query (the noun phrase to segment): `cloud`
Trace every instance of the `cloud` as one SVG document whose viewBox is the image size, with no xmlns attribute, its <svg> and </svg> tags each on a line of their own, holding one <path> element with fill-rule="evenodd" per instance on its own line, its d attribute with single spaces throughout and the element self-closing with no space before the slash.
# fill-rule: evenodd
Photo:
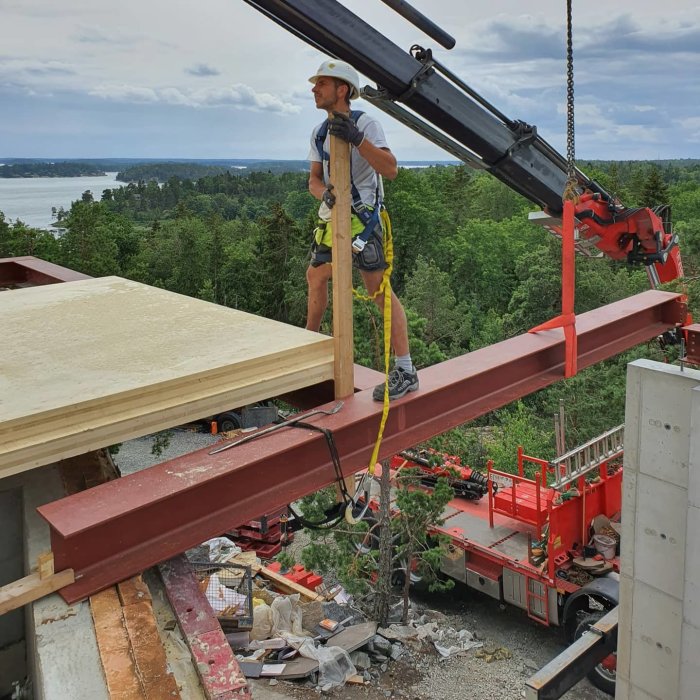
<svg viewBox="0 0 700 700">
<path fill-rule="evenodd" d="M 157 91 L 150 88 L 126 85 L 108 85 L 98 86 L 90 90 L 88 94 L 108 100 L 120 102 L 134 102 L 138 103 L 149 102 L 154 103 L 160 101 Z"/>
<path fill-rule="evenodd" d="M 88 94 L 107 100 L 122 102 L 149 102 L 191 107 L 228 107 L 258 111 L 265 111 L 286 114 L 296 114 L 300 112 L 300 107 L 268 93 L 257 92 L 252 88 L 243 84 L 236 84 L 230 87 L 217 87 L 193 90 L 172 87 L 162 88 L 151 88 L 122 84 L 99 85 L 88 91 Z"/>
<path fill-rule="evenodd" d="M 0 56 L 0 77 L 5 81 L 22 82 L 22 76 L 45 77 L 53 79 L 63 76 L 71 76 L 78 75 L 73 65 L 64 62 L 53 60 L 33 60 Z"/>
<path fill-rule="evenodd" d="M 564 36 L 560 27 L 547 26 L 532 16 L 521 16 L 517 17 L 505 17 L 478 23 L 473 34 L 479 38 L 470 47 L 463 49 L 456 49 L 454 53 L 496 58 L 500 62 L 514 62 L 524 59 L 528 60 L 560 58 L 564 50 Z"/>
<path fill-rule="evenodd" d="M 694 117 L 696 116 L 683 119 L 677 120 L 679 124 L 686 133 L 687 140 L 693 143 L 700 143 L 700 117 Z"/>
<path fill-rule="evenodd" d="M 77 31 L 73 32 L 70 38 L 78 43 L 87 44 L 105 44 L 121 46 L 130 46 L 138 43 L 141 39 L 136 36 L 129 36 L 111 28 L 108 32 L 98 26 L 88 26 L 84 25 L 78 27 Z"/>
<path fill-rule="evenodd" d="M 190 67 L 186 68 L 185 72 L 191 75 L 198 77 L 202 77 L 215 76 L 220 75 L 220 71 L 206 64 L 200 63 Z"/>
</svg>

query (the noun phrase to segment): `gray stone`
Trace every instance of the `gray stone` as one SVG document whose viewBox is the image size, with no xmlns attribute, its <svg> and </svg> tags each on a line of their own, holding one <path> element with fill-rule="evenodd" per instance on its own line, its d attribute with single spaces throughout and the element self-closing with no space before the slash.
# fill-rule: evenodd
<svg viewBox="0 0 700 700">
<path fill-rule="evenodd" d="M 382 663 L 380 667 L 382 673 L 386 672 L 388 667 L 386 663 Z"/>
<path fill-rule="evenodd" d="M 390 656 L 392 660 L 397 660 L 403 654 L 403 648 L 401 644 L 396 643 L 391 646 Z"/>
<path fill-rule="evenodd" d="M 524 658 L 523 661 L 524 665 L 529 669 L 535 670 L 535 671 L 540 669 L 540 664 L 537 663 L 537 662 L 530 658 Z"/>
<path fill-rule="evenodd" d="M 269 684 L 270 686 L 274 686 L 278 685 L 279 681 L 278 680 L 273 678 L 274 679 L 270 679 Z"/>
<path fill-rule="evenodd" d="M 373 646 L 375 651 L 386 655 L 390 654 L 392 647 L 392 642 L 380 635 L 376 635 L 369 641 Z"/>
<path fill-rule="evenodd" d="M 371 662 L 369 655 L 367 653 L 360 651 L 355 651 L 351 653 L 350 657 L 354 666 L 360 671 L 364 671 L 370 668 Z"/>
</svg>

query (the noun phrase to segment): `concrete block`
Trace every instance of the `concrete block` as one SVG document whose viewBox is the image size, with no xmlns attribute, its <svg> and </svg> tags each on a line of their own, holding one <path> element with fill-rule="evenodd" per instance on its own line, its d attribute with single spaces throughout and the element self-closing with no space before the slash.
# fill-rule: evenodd
<svg viewBox="0 0 700 700">
<path fill-rule="evenodd" d="M 621 677 L 619 671 L 619 664 L 618 666 L 618 671 L 616 677 L 615 700 L 629 700 L 630 696 L 630 687 L 629 683 L 627 679 Z"/>
<path fill-rule="evenodd" d="M 685 566 L 687 501 L 687 491 L 677 486 L 640 473 L 638 479 L 636 523 L 634 539 L 635 552 L 634 557 L 634 577 L 671 595 L 680 600 L 683 600 L 683 590 Z"/>
<path fill-rule="evenodd" d="M 634 598 L 633 603 L 635 615 L 632 624 L 630 677 L 634 685 L 660 699 L 676 698 L 678 694 L 681 652 L 682 602 L 637 580 L 634 585 Z"/>
<path fill-rule="evenodd" d="M 623 514 L 620 547 L 620 572 L 629 576 L 634 576 L 634 570 L 635 532 L 636 531 L 638 474 L 634 471 L 628 472 L 625 460 L 622 488 L 622 504 L 621 508 Z"/>
<path fill-rule="evenodd" d="M 680 685 L 680 700 L 697 700 L 700 696 L 700 629 L 685 622 L 682 628 L 682 645 L 681 662 Z"/>
<path fill-rule="evenodd" d="M 109 697 L 101 667 L 94 627 L 88 602 L 67 606 L 57 593 L 35 602 L 28 610 L 27 623 L 27 641 L 33 676 L 35 698 L 49 700 L 108 700 Z M 65 495 L 59 472 L 53 464 L 17 476 L 22 479 L 25 532 L 25 563 L 33 564 L 41 553 L 50 549 L 49 530 L 47 524 L 36 512 L 37 507 Z"/>
<path fill-rule="evenodd" d="M 629 420 L 626 414 L 626 432 L 635 412 L 639 419 L 637 446 L 639 453 L 639 471 L 687 489 L 688 483 L 689 442 L 691 433 L 691 391 L 700 384 L 700 371 L 689 369 L 681 372 L 678 366 L 645 360 L 639 360 L 631 364 L 627 375 L 639 376 L 641 387 L 629 387 L 628 395 Z M 639 408 L 635 411 L 629 403 L 639 401 Z"/>
<path fill-rule="evenodd" d="M 88 604 L 82 603 L 68 607 L 56 593 L 34 604 L 36 632 L 36 669 L 43 697 L 49 700 L 109 700 L 98 654 L 94 628 Z"/>
<path fill-rule="evenodd" d="M 631 639 L 634 592 L 634 579 L 628 575 L 621 574 L 619 579 L 620 593 L 620 601 L 618 611 L 618 639 Z M 629 644 L 618 644 L 617 667 L 617 679 L 630 679 L 630 668 L 631 660 L 630 653 L 631 649 Z"/>
<path fill-rule="evenodd" d="M 624 453 L 623 462 L 625 475 L 639 470 L 639 444 L 641 429 L 639 418 L 642 407 L 641 393 L 642 377 L 648 370 L 634 362 L 627 366 L 626 396 L 625 417 Z"/>
<path fill-rule="evenodd" d="M 686 547 L 684 602 L 684 620 L 700 629 L 700 508 L 689 506 L 687 513 L 687 524 Z M 700 658 L 700 646 L 696 652 Z"/>
<path fill-rule="evenodd" d="M 633 685 L 630 688 L 629 700 L 670 700 L 670 698 L 664 697 L 656 697 Z"/>
<path fill-rule="evenodd" d="M 691 430 L 689 454 L 689 465 L 688 498 L 689 504 L 695 507 L 700 507 L 700 386 L 691 392 Z"/>
</svg>

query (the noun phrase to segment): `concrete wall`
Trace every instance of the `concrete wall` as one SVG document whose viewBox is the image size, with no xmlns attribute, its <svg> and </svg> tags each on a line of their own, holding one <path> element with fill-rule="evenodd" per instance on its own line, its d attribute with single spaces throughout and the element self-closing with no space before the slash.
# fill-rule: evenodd
<svg viewBox="0 0 700 700">
<path fill-rule="evenodd" d="M 0 635 L 6 630 L 4 620 L 12 619 L 7 634 L 19 634 L 22 644 L 8 648 L 7 662 L 13 661 L 14 665 L 3 667 L 3 654 L 0 642 L 0 698 L 3 694 L 6 679 L 22 681 L 25 675 L 30 676 L 35 700 L 109 700 L 99 657 L 94 629 L 88 602 L 69 606 L 55 593 L 0 618 Z M 50 550 L 49 527 L 36 511 L 36 507 L 66 495 L 56 465 L 46 466 L 0 480 L 0 574 L 10 582 L 29 574 L 40 553 Z M 6 568 L 6 562 L 12 562 L 12 573 Z"/>
<path fill-rule="evenodd" d="M 5 487 L 0 481 L 0 587 L 24 577 L 22 497 L 21 489 Z M 12 681 L 22 682 L 26 674 L 26 658 L 24 636 L 24 620 L 23 613 L 20 608 L 0 616 L 0 697 L 12 692 Z"/>
<path fill-rule="evenodd" d="M 628 366 L 623 495 L 621 569 L 621 596 L 618 639 L 617 700 L 697 700 L 700 696 L 700 532 L 700 371 L 639 359 Z"/>
</svg>

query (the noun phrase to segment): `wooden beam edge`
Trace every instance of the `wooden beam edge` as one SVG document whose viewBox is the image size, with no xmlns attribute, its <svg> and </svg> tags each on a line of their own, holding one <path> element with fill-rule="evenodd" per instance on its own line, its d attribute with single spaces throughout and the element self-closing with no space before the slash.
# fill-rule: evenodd
<svg viewBox="0 0 700 700">
<path fill-rule="evenodd" d="M 0 616 L 10 611 L 37 600 L 75 582 L 74 569 L 67 569 L 42 578 L 39 571 L 0 588 Z"/>
</svg>

